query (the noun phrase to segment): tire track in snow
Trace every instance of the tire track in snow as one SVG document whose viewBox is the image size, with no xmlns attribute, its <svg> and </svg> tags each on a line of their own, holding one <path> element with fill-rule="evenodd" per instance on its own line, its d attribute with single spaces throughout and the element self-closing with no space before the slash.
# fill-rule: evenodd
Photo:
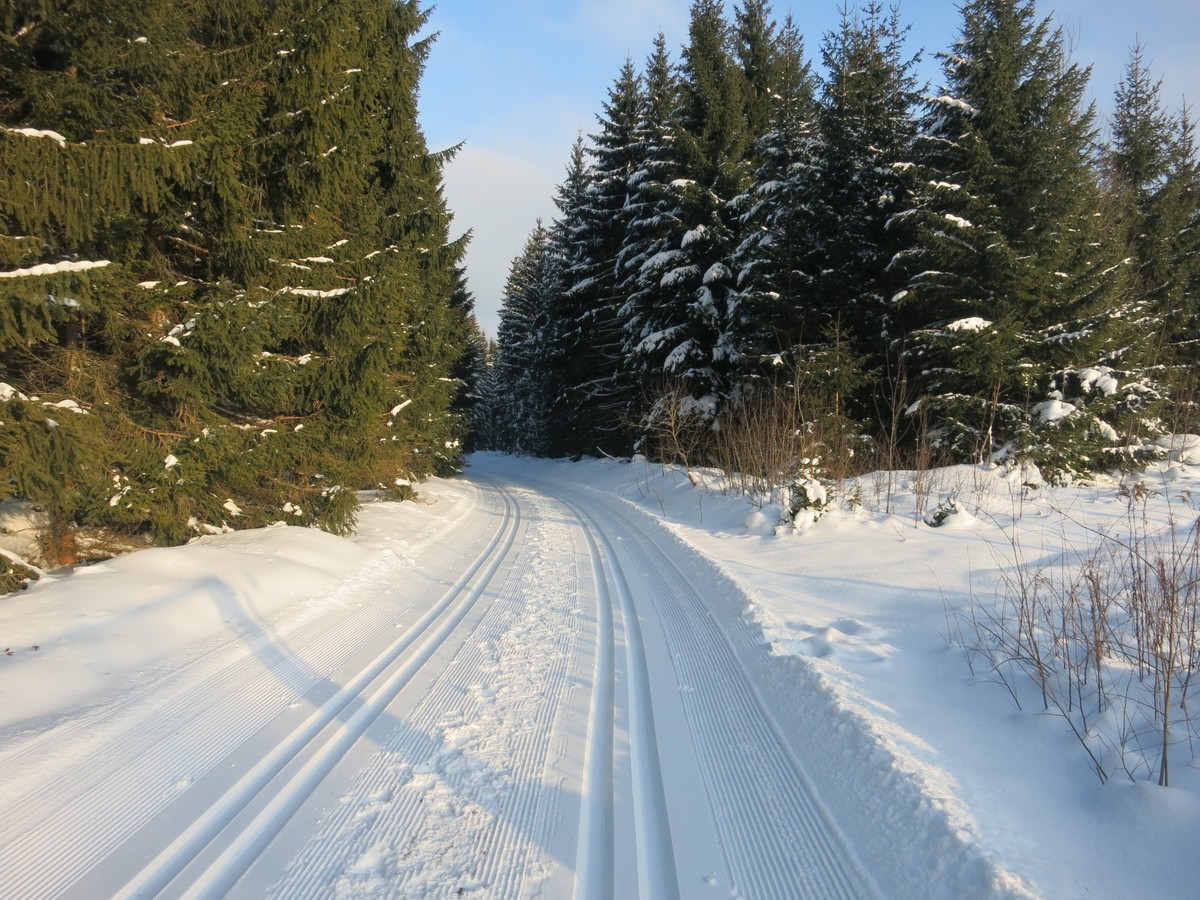
<svg viewBox="0 0 1200 900">
<path fill-rule="evenodd" d="M 198 819 L 120 889 L 120 896 L 141 897 L 159 893 L 183 873 L 189 885 L 183 896 L 219 895 L 234 882 L 343 754 L 357 740 L 474 606 L 486 584 L 511 548 L 520 522 L 519 508 L 502 492 L 505 509 L 503 523 L 486 549 L 422 618 L 275 746 L 273 750 L 223 794 Z M 220 835 L 223 851 L 198 874 L 185 873 L 186 868 Z M 234 824 L 233 819 L 253 804 L 260 807 L 250 823 Z"/>
</svg>

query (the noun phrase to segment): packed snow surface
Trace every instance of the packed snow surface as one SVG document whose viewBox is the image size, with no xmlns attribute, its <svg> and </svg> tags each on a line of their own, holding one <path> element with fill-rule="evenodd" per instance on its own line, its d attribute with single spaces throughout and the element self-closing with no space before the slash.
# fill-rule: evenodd
<svg viewBox="0 0 1200 900">
<path fill-rule="evenodd" d="M 354 540 L 286 526 L 212 536 L 50 576 L 0 603 L 0 780 L 7 809 L 0 823 L 0 883 L 6 896 L 459 897 L 1191 897 L 1200 875 L 1194 844 L 1200 820 L 1196 767 L 1179 747 L 1168 789 L 1122 774 L 1101 784 L 1063 719 L 1023 703 L 965 664 L 956 612 L 996 592 L 1014 547 L 1044 554 L 1123 518 L 1135 501 L 1145 516 L 1192 516 L 1197 476 L 1178 460 L 1126 483 L 1051 489 L 1024 471 L 967 466 L 930 473 L 883 473 L 834 490 L 828 513 L 797 532 L 769 495 L 749 504 L 710 472 L 622 461 L 546 462 L 476 454 L 462 479 L 423 484 L 418 502 L 366 504 Z M 954 510 L 934 529 L 928 510 Z"/>
</svg>

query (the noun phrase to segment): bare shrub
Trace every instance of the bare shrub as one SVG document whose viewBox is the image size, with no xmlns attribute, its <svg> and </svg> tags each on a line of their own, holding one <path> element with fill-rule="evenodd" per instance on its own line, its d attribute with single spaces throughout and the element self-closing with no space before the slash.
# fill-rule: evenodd
<svg viewBox="0 0 1200 900">
<path fill-rule="evenodd" d="M 1200 665 L 1200 519 L 1155 525 L 1145 511 L 1149 493 L 1142 483 L 1126 491 L 1127 514 L 1120 529 L 1094 533 L 1088 546 L 1078 552 L 1063 536 L 1058 549 L 1031 554 L 1012 529 L 1003 555 L 1001 581 L 994 604 L 974 598 L 958 629 L 973 638 L 968 651 L 973 672 L 984 672 L 1003 685 L 1019 707 L 1023 693 L 1021 682 L 1032 681 L 1039 693 L 1043 710 L 1062 717 L 1081 744 L 1101 782 L 1122 770 L 1130 779 L 1151 779 L 1168 786 L 1172 751 L 1186 742 L 1194 753 L 1197 720 L 1189 706 L 1189 691 Z"/>
<path fill-rule="evenodd" d="M 809 365 L 798 365 L 775 379 L 759 378 L 744 385 L 738 397 L 728 403 L 713 434 L 712 460 L 723 472 L 729 488 L 750 498 L 758 507 L 770 501 L 780 502 L 792 515 L 800 508 L 823 508 L 835 495 L 835 485 L 861 472 L 866 456 L 856 460 L 856 452 L 863 442 L 841 408 L 840 395 Z"/>
<path fill-rule="evenodd" d="M 680 464 L 686 469 L 702 464 L 712 440 L 714 413 L 698 403 L 684 382 L 674 379 L 665 382 L 646 398 L 647 413 L 638 421 L 623 423 L 632 431 L 643 435 L 638 447 L 649 459 L 670 464 Z"/>
</svg>

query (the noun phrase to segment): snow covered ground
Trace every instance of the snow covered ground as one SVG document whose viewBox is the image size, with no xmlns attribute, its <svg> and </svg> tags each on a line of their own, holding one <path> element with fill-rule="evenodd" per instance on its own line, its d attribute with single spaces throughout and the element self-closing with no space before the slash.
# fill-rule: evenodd
<svg viewBox="0 0 1200 900">
<path fill-rule="evenodd" d="M 1196 897 L 1200 862 L 1192 848 L 1200 828 L 1200 777 L 1190 756 L 1194 735 L 1178 734 L 1170 789 L 1159 788 L 1145 771 L 1132 781 L 1122 770 L 1103 785 L 1062 717 L 1045 714 L 1031 682 L 1024 686 L 1021 710 L 988 672 L 969 669 L 960 646 L 967 638 L 949 613 L 1002 594 L 1016 545 L 1026 566 L 1053 565 L 1062 552 L 1095 543 L 1097 532 L 1120 531 L 1132 509 L 1153 528 L 1174 520 L 1185 531 L 1198 520 L 1200 469 L 1176 464 L 1150 468 L 1141 477 L 1059 489 L 1023 481 L 1030 473 L 991 467 L 959 467 L 928 473 L 886 473 L 860 481 L 861 509 L 832 511 L 810 528 L 776 535 L 779 509 L 752 509 L 743 498 L 722 495 L 716 475 L 613 461 L 574 464 L 508 460 L 503 465 L 526 474 L 576 480 L 623 498 L 662 519 L 684 541 L 717 562 L 749 600 L 747 610 L 781 665 L 776 699 L 790 693 L 791 702 L 777 713 L 804 741 L 802 756 L 833 815 L 867 858 L 898 872 L 909 862 L 917 879 L 892 896 L 948 896 L 945 867 L 975 863 L 988 890 L 1053 897 Z M 937 529 L 925 524 L 921 515 L 953 495 L 960 510 Z"/>
<path fill-rule="evenodd" d="M 1038 569 L 1137 515 L 1155 526 L 1194 521 L 1198 476 L 1180 464 L 1148 471 L 1141 483 L 1048 489 L 1029 474 L 970 467 L 862 480 L 856 510 L 836 509 L 800 532 L 776 528 L 780 511 L 720 492 L 715 476 L 634 462 L 546 462 L 477 454 L 463 479 L 425 484 L 419 503 L 366 505 L 353 541 L 288 526 L 204 538 L 182 548 L 150 550 L 49 577 L 0 604 L 0 881 L 7 896 L 595 896 L 1194 897 L 1200 785 L 1184 727 L 1174 748 L 1170 788 L 1159 788 L 1133 757 L 1103 785 L 1063 717 L 1043 713 L 1031 685 L 1013 684 L 1021 708 L 983 667 L 968 668 L 958 612 L 994 602 L 1016 548 Z M 954 493 L 959 510 L 934 529 L 918 515 Z"/>
</svg>

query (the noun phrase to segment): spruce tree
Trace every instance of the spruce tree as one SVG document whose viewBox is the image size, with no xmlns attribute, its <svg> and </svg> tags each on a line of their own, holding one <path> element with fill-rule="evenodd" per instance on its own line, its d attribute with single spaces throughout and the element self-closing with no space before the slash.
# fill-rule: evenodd
<svg viewBox="0 0 1200 900">
<path fill-rule="evenodd" d="M 498 430 L 497 448 L 505 452 L 535 456 L 550 456 L 554 445 L 554 406 L 561 392 L 561 383 L 553 366 L 554 352 L 552 336 L 555 303 L 561 294 L 562 268 L 549 232 L 539 220 L 519 256 L 514 259 L 506 282 L 498 330 L 494 377 L 496 394 L 504 403 L 504 419 Z"/>
<path fill-rule="evenodd" d="M 1186 108 L 1177 117 L 1176 135 L 1172 141 L 1170 159 L 1165 183 L 1157 195 L 1150 217 L 1151 230 L 1172 235 L 1170 259 L 1166 261 L 1166 272 L 1152 283 L 1162 284 L 1162 307 L 1169 326 L 1167 334 L 1172 384 L 1181 389 L 1180 404 L 1190 403 L 1189 426 L 1194 424 L 1194 410 L 1200 399 L 1200 378 L 1196 374 L 1200 361 L 1200 166 L 1195 139 L 1195 124 Z"/>
<path fill-rule="evenodd" d="M 742 101 L 742 114 L 746 135 L 753 141 L 770 132 L 773 124 L 773 111 L 782 75 L 777 69 L 787 48 L 772 15 L 771 4 L 766 0 L 744 0 L 736 10 L 733 37 L 735 57 L 741 69 L 743 78 Z"/>
<path fill-rule="evenodd" d="M 657 309 L 662 264 L 670 264 L 680 214 L 673 187 L 681 178 L 681 167 L 675 149 L 679 126 L 679 82 L 663 35 L 659 33 L 643 73 L 638 118 L 631 154 L 636 167 L 628 179 L 630 194 L 626 206 L 628 221 L 616 262 L 617 289 L 623 302 L 618 310 L 622 331 L 622 357 L 635 387 L 638 405 L 635 417 L 640 418 L 645 409 L 645 397 L 662 379 L 660 348 L 673 337 L 674 326 L 661 330 L 662 317 Z"/>
<path fill-rule="evenodd" d="M 573 279 L 572 271 L 584 260 L 588 233 L 589 205 L 594 176 L 587 162 L 586 146 L 581 134 L 573 144 L 564 182 L 559 187 L 554 202 L 560 214 L 549 230 L 553 253 L 559 268 L 559 285 L 555 296 L 550 299 L 547 345 L 549 357 L 546 361 L 559 390 L 551 400 L 549 453 L 558 456 L 577 453 L 584 439 L 581 433 L 585 428 L 579 407 L 579 386 L 589 381 L 595 374 L 585 353 L 577 352 L 587 345 L 588 340 L 579 303 L 581 296 L 569 294 L 569 284 Z"/>
<path fill-rule="evenodd" d="M 123 524 L 121 512 L 106 501 L 125 490 L 126 470 L 147 460 L 155 438 L 132 421 L 123 378 L 153 305 L 138 283 L 166 269 L 187 269 L 200 247 L 186 231 L 186 203 L 178 187 L 196 178 L 204 156 L 183 131 L 194 90 L 205 84 L 176 77 L 197 59 L 183 12 L 170 3 L 112 4 L 22 4 L 6 11 L 0 50 L 0 248 L 0 357 L 8 404 L 0 432 L 5 471 L 0 493 L 41 504 L 48 512 L 43 551 L 48 562 L 72 561 L 78 552 L 74 534 L 80 523 Z M 155 463 L 161 472 L 164 453 L 159 448 Z M 65 416 L 54 409 L 78 410 Z"/>
<path fill-rule="evenodd" d="M 801 176 L 812 167 L 815 140 L 815 79 L 804 56 L 804 40 L 791 16 L 781 28 L 774 49 L 770 95 L 771 115 L 766 133 L 756 143 L 754 158 L 758 160 L 747 191 L 731 203 L 738 213 L 741 240 L 731 259 L 736 273 L 744 372 L 752 372 L 764 364 L 769 365 L 800 343 L 804 332 L 804 302 L 813 278 L 800 264 L 813 235 L 810 221 L 815 181 Z"/>
<path fill-rule="evenodd" d="M 589 151 L 592 161 L 564 252 L 565 288 L 561 302 L 566 327 L 561 351 L 569 362 L 565 388 L 565 402 L 572 413 L 570 453 L 623 453 L 629 451 L 628 424 L 637 397 L 623 354 L 620 312 L 623 302 L 620 257 L 629 230 L 636 177 L 642 170 L 641 120 L 642 106 L 641 78 L 628 58 L 611 88 Z"/>
<path fill-rule="evenodd" d="M 642 248 L 627 323 L 627 346 L 639 372 L 648 379 L 678 378 L 688 399 L 706 416 L 715 416 L 722 398 L 730 392 L 741 353 L 737 346 L 736 289 L 729 259 L 736 242 L 736 215 L 730 202 L 744 191 L 748 177 L 747 154 L 751 141 L 743 118 L 745 79 L 732 54 L 732 34 L 717 0 L 694 0 L 688 42 L 680 68 L 677 125 L 660 168 L 671 173 L 669 180 L 660 174 L 639 185 L 653 212 L 633 222 L 634 236 Z"/>
<path fill-rule="evenodd" d="M 908 206 L 912 188 L 913 143 L 916 135 L 915 108 L 918 98 L 913 70 L 918 59 L 904 53 L 905 30 L 895 10 L 886 14 L 880 3 L 870 0 L 859 17 L 844 16 L 839 30 L 826 36 L 822 49 L 826 72 L 818 108 L 818 138 L 813 147 L 811 165 L 796 172 L 800 190 L 809 198 L 811 237 L 801 267 L 808 276 L 802 334 L 804 343 L 820 344 L 833 334 L 835 342 L 846 339 L 868 367 L 883 369 L 887 350 L 896 334 L 889 305 L 903 278 L 892 270 L 891 262 L 904 245 L 903 237 L 888 228 L 894 216 Z M 874 405 L 880 398 L 871 398 L 862 411 Z"/>
<path fill-rule="evenodd" d="M 1158 338 L 1144 343 L 1148 363 L 1163 367 L 1177 391 L 1188 383 L 1197 357 L 1195 346 L 1197 273 L 1200 269 L 1191 225 L 1200 195 L 1191 124 L 1184 112 L 1173 116 L 1162 107 L 1161 83 L 1152 80 L 1144 55 L 1144 46 L 1138 41 L 1131 50 L 1125 74 L 1115 93 L 1110 142 L 1105 153 L 1106 184 L 1112 211 L 1108 217 L 1116 230 L 1115 239 L 1126 249 L 1130 263 L 1124 288 L 1141 332 Z"/>
<path fill-rule="evenodd" d="M 1033 3 L 1016 0 L 973 0 L 962 7 L 962 34 L 942 60 L 946 87 L 928 103 L 917 155 L 920 192 L 912 207 L 893 218 L 893 228 L 913 229 L 912 245 L 897 256 L 908 282 L 896 297 L 907 330 L 906 364 L 922 397 L 921 405 L 946 446 L 965 459 L 986 459 L 999 452 L 1022 452 L 1066 470 L 1085 470 L 1112 460 L 1102 452 L 1115 434 L 1095 416 L 1115 394 L 1114 354 L 1126 343 L 1112 314 L 1115 260 L 1099 234 L 1099 201 L 1094 166 L 1094 112 L 1082 102 L 1089 72 L 1068 60 L 1063 35 L 1035 17 Z"/>
<path fill-rule="evenodd" d="M 7 164 L 0 174 L 0 223 L 4 297 L 0 357 L 13 397 L 76 403 L 82 411 L 51 426 L 27 416 L 26 433 L 0 436 L 12 448 L 4 490 L 53 508 L 54 532 L 106 525 L 170 541 L 201 531 L 281 520 L 343 530 L 352 524 L 356 489 L 387 486 L 456 463 L 451 370 L 462 351 L 467 316 L 451 302 L 460 245 L 450 241 L 439 175 L 444 156 L 428 153 L 416 122 L 416 90 L 429 44 L 412 42 L 428 20 L 415 4 L 367 0 L 331 5 L 305 0 L 284 4 L 206 0 L 192 4 L 108 1 L 46 5 L 4 18 L 7 40 L 0 42 L 0 136 Z M 31 453 L 39 427 L 54 435 L 57 482 L 51 497 Z"/>
</svg>

